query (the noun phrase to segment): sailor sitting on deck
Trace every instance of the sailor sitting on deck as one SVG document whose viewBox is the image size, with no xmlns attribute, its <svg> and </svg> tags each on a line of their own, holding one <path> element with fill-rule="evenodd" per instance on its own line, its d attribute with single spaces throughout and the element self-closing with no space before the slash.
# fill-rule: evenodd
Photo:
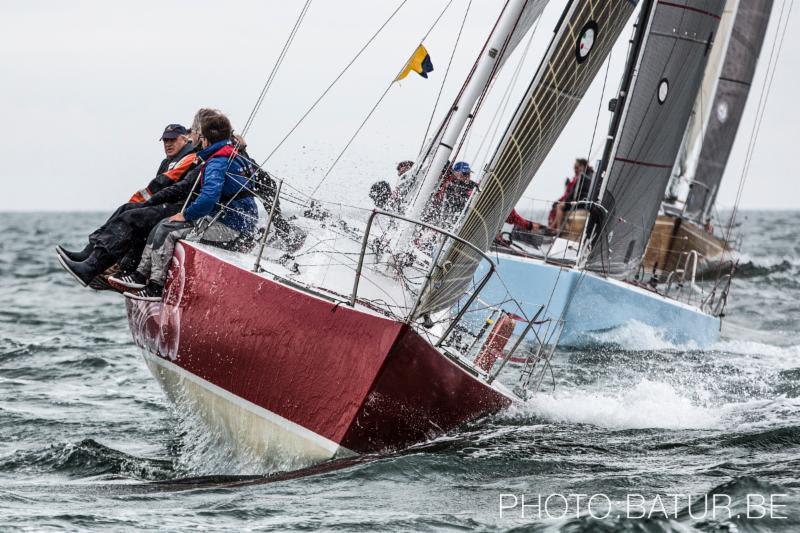
<svg viewBox="0 0 800 533">
<path fill-rule="evenodd" d="M 574 169 L 574 176 L 567 180 L 564 193 L 553 206 L 548 219 L 550 229 L 559 230 L 564 222 L 567 212 L 576 208 L 576 202 L 587 200 L 589 193 L 588 189 L 594 170 L 588 163 L 586 159 L 579 158 L 575 160 Z"/>
<path fill-rule="evenodd" d="M 232 129 L 230 122 L 223 114 L 201 118 L 201 140 L 203 149 L 197 156 L 205 162 L 200 173 L 200 190 L 196 198 L 181 212 L 159 223 L 150 233 L 135 279 L 128 285 L 132 289 L 142 289 L 137 292 L 125 292 L 126 297 L 150 301 L 160 301 L 163 294 L 163 287 L 176 242 L 186 237 L 212 243 L 227 243 L 254 233 L 258 216 L 256 204 L 249 187 L 249 178 L 246 174 L 248 163 L 235 149 L 231 141 Z"/>
<path fill-rule="evenodd" d="M 166 193 L 183 180 L 198 172 L 196 157 L 199 132 L 199 115 L 206 113 L 216 113 L 212 110 L 200 109 L 192 127 L 196 130 L 190 134 L 191 140 L 187 139 L 188 130 L 178 124 L 168 124 L 161 137 L 167 157 L 161 162 L 156 175 L 146 187 L 136 192 L 127 203 L 120 206 L 103 225 L 89 235 L 87 245 L 81 251 L 71 251 L 59 245 L 57 249 L 59 263 L 85 287 L 110 266 L 119 263 L 122 272 L 134 270 L 139 261 L 148 233 L 159 221 L 180 211 L 186 195 L 176 197 Z"/>
</svg>

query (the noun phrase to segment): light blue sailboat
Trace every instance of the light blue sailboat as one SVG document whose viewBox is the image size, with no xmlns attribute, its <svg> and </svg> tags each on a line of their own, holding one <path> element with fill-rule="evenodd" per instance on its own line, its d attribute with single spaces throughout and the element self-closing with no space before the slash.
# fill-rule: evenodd
<svg viewBox="0 0 800 533">
<path fill-rule="evenodd" d="M 643 257 L 707 67 L 708 55 L 726 5 L 726 1 L 688 1 L 679 3 L 643 2 L 619 92 L 604 153 L 590 188 L 590 213 L 579 243 L 563 239 L 515 241 L 493 247 L 493 259 L 505 286 L 497 283 L 486 288 L 488 299 L 510 288 L 524 303 L 524 313 L 532 317 L 543 304 L 546 309 L 540 319 L 564 320 L 560 345 L 579 346 L 598 342 L 603 333 L 635 322 L 651 326 L 668 342 L 702 348 L 718 340 L 732 273 L 700 285 L 695 278 L 698 255 L 690 252 L 676 270 L 658 279 L 642 268 Z M 493 172 L 508 165 L 503 145 L 515 143 L 521 129 L 509 128 L 483 179 L 491 178 Z"/>
</svg>

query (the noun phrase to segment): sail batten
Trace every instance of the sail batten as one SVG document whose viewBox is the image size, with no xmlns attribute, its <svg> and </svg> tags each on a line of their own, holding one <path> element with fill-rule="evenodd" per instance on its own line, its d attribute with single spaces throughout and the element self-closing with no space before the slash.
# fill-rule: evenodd
<svg viewBox="0 0 800 533">
<path fill-rule="evenodd" d="M 724 0 L 689 0 L 666 2 L 660 0 L 655 3 L 637 63 L 637 71 L 629 94 L 625 100 L 622 118 L 615 146 L 606 166 L 600 200 L 607 213 L 600 224 L 595 226 L 586 268 L 621 279 L 630 276 L 638 269 L 686 130 L 708 61 L 708 54 L 724 8 Z"/>
<path fill-rule="evenodd" d="M 566 9 L 542 62 L 536 72 L 483 177 L 480 190 L 470 205 L 457 232 L 458 236 L 482 250 L 488 249 L 507 216 L 519 200 L 607 57 L 635 7 L 636 2 L 631 0 L 572 0 Z M 445 254 L 419 309 L 419 315 L 451 307 L 466 289 L 480 260 L 480 256 L 463 244 L 453 243 Z"/>
</svg>

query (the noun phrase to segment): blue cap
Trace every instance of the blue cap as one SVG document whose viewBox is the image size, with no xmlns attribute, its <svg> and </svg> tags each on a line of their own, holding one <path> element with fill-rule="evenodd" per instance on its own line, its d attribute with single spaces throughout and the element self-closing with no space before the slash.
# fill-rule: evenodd
<svg viewBox="0 0 800 533">
<path fill-rule="evenodd" d="M 468 174 L 472 172 L 468 163 L 463 161 L 461 161 L 454 164 L 453 169 L 454 172 L 459 172 L 463 174 Z"/>
</svg>

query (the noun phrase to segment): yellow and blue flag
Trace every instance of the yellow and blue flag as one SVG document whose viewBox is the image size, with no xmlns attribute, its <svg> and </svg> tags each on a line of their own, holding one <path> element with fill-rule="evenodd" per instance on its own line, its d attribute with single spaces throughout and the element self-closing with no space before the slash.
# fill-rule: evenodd
<svg viewBox="0 0 800 533">
<path fill-rule="evenodd" d="M 427 73 L 434 71 L 433 66 L 428 52 L 424 46 L 420 44 L 395 80 L 396 81 L 402 80 L 412 71 L 416 72 L 424 78 L 428 78 Z"/>
</svg>

